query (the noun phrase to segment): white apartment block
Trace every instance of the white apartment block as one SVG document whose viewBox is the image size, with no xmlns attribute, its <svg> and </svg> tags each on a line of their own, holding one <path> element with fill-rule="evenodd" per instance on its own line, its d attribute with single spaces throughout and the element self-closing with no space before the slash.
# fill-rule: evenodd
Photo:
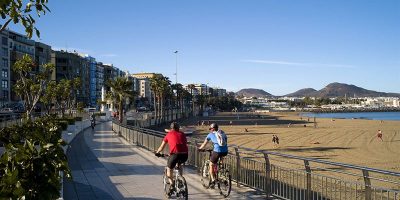
<svg viewBox="0 0 400 200">
<path fill-rule="evenodd" d="M 150 79 L 156 75 L 156 73 L 137 73 L 135 74 L 131 74 L 131 76 L 135 78 L 138 85 L 138 87 L 136 87 L 140 97 L 143 97 L 148 99 L 150 103 L 153 101 L 154 95 L 153 91 L 152 91 L 150 83 Z"/>
</svg>

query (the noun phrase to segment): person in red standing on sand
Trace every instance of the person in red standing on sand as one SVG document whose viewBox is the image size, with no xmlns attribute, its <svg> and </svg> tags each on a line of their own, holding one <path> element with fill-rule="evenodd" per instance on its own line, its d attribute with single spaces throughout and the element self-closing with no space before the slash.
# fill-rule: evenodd
<svg viewBox="0 0 400 200">
<path fill-rule="evenodd" d="M 380 140 L 381 139 L 382 142 L 383 140 L 383 135 L 381 130 L 378 130 L 377 136 Z"/>
<path fill-rule="evenodd" d="M 176 165 L 177 163 L 179 168 L 180 173 L 182 173 L 182 169 L 181 164 L 185 163 L 187 161 L 188 157 L 188 151 L 187 140 L 186 135 L 182 132 L 180 131 L 180 127 L 178 123 L 174 122 L 170 125 L 171 130 L 167 133 L 162 142 L 160 146 L 156 152 L 156 156 L 160 154 L 164 149 L 167 143 L 169 144 L 170 154 L 167 164 L 167 176 L 169 180 L 170 186 L 169 190 L 172 191 L 174 186 L 172 176 L 172 172 Z"/>
</svg>

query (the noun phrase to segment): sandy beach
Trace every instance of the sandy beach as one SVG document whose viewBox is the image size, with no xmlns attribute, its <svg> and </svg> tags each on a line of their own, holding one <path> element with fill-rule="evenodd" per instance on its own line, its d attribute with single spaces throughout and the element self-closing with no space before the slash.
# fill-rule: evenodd
<svg viewBox="0 0 400 200">
<path fill-rule="evenodd" d="M 221 129 L 225 131 L 229 138 L 229 143 L 248 148 L 276 151 L 283 153 L 320 159 L 336 162 L 346 163 L 399 172 L 400 170 L 400 121 L 389 121 L 354 119 L 330 119 L 316 118 L 316 128 L 314 128 L 313 118 L 301 117 L 296 113 L 270 113 L 266 114 L 242 113 L 238 116 L 230 113 L 219 113 L 219 115 L 201 118 L 200 121 L 204 120 L 206 125 L 210 121 L 220 124 Z M 196 132 L 195 137 L 203 138 L 208 131 L 208 126 L 196 126 Z M 279 145 L 274 145 L 272 141 L 272 135 L 276 134 L 279 138 Z M 383 142 L 377 136 L 377 130 L 381 130 L 383 135 Z M 187 123 L 198 124 L 192 121 Z"/>
</svg>

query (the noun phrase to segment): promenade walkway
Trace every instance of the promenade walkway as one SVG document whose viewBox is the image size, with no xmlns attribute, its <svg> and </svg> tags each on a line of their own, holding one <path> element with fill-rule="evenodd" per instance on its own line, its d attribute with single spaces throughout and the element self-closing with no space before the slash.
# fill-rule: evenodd
<svg viewBox="0 0 400 200">
<path fill-rule="evenodd" d="M 147 151 L 129 144 L 124 140 L 111 132 L 111 122 L 106 122 L 96 126 L 95 130 L 89 129 L 78 135 L 72 142 L 70 148 L 67 153 L 70 167 L 72 171 L 73 177 L 73 181 L 64 180 L 64 199 L 68 200 L 75 199 L 155 199 L 166 199 L 163 194 L 162 175 L 163 169 L 166 164 L 165 159 L 155 157 L 153 153 Z M 186 167 L 184 171 L 184 175 L 188 183 L 190 199 L 222 199 L 217 190 L 206 190 L 201 186 L 200 179 L 195 170 Z M 233 187 L 230 199 L 261 199 L 263 195 L 258 195 L 251 190 Z"/>
</svg>

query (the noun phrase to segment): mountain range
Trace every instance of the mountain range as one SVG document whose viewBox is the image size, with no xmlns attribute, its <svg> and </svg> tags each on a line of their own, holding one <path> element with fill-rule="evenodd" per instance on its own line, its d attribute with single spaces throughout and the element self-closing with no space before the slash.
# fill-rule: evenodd
<svg viewBox="0 0 400 200">
<path fill-rule="evenodd" d="M 359 97 L 400 97 L 400 93 L 388 93 L 369 90 L 353 85 L 341 83 L 334 82 L 329 84 L 320 90 L 316 90 L 312 88 L 307 88 L 301 89 L 297 91 L 283 96 L 292 97 L 303 97 L 307 96 L 312 97 L 322 97 L 326 98 L 333 97 L 342 97 L 346 95 L 349 97 L 354 97 L 352 96 Z M 237 96 L 241 95 L 243 96 L 250 97 L 254 96 L 257 97 L 274 96 L 263 90 L 248 88 L 250 89 L 243 89 L 236 93 Z"/>
</svg>

